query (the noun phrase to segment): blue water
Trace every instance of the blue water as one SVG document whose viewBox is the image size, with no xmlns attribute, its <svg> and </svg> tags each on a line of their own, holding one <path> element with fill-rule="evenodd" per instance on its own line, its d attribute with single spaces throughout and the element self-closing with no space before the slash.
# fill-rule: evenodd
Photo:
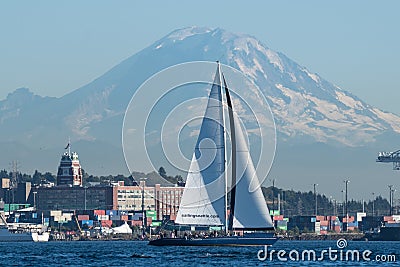
<svg viewBox="0 0 400 267">
<path fill-rule="evenodd" d="M 371 261 L 333 261 L 325 258 L 321 261 L 292 261 L 284 262 L 277 260 L 276 253 L 272 260 L 268 259 L 264 261 L 257 260 L 257 252 L 263 247 L 156 247 L 148 246 L 146 242 L 134 241 L 88 241 L 84 242 L 59 242 L 37 243 L 0 243 L 0 266 L 123 266 L 148 266 L 152 267 L 161 266 L 265 266 L 269 265 L 280 266 L 400 266 L 400 242 L 349 242 L 347 247 L 343 251 L 349 250 L 372 251 Z M 279 241 L 268 250 L 284 250 L 288 253 L 292 250 L 302 251 L 313 249 L 317 254 L 327 248 L 338 249 L 335 241 Z M 390 255 L 396 256 L 396 262 L 380 262 L 374 261 L 376 255 Z"/>
</svg>

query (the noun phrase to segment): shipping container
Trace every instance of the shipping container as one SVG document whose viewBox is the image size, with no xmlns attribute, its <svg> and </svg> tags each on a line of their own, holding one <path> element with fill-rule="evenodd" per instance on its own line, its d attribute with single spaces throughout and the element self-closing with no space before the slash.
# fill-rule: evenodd
<svg viewBox="0 0 400 267">
<path fill-rule="evenodd" d="M 130 221 L 131 226 L 137 226 L 141 227 L 142 225 L 142 221 L 134 220 L 135 221 Z"/>
<path fill-rule="evenodd" d="M 362 218 L 365 217 L 366 217 L 366 213 L 364 212 L 358 212 L 356 215 L 356 221 L 360 221 L 358 222 L 362 221 Z"/>
<path fill-rule="evenodd" d="M 356 221 L 354 222 L 350 222 L 348 223 L 348 227 L 358 227 L 358 222 Z"/>
<path fill-rule="evenodd" d="M 393 216 L 384 216 L 384 221 L 386 222 L 390 221 L 394 221 L 394 220 Z"/>
<path fill-rule="evenodd" d="M 120 221 L 121 220 L 121 216 L 119 215 L 111 215 L 109 216 L 110 220 L 115 221 Z"/>
<path fill-rule="evenodd" d="M 271 216 L 279 216 L 280 215 L 280 211 L 278 210 L 271 210 L 269 211 Z"/>
<path fill-rule="evenodd" d="M 50 216 L 61 216 L 62 215 L 62 211 L 60 210 L 53 210 L 51 211 L 50 212 Z"/>
<path fill-rule="evenodd" d="M 273 216 L 273 220 L 276 221 L 282 221 L 283 219 L 283 215 L 276 215 L 278 216 Z"/>
<path fill-rule="evenodd" d="M 325 216 L 316 216 L 316 220 L 319 221 L 325 221 Z"/>
<path fill-rule="evenodd" d="M 347 221 L 346 217 L 343 217 L 343 222 L 349 222 L 347 223 L 354 222 L 354 216 L 349 216 Z"/>
<path fill-rule="evenodd" d="M 120 216 L 122 221 L 128 221 L 128 215 L 122 215 Z"/>
<path fill-rule="evenodd" d="M 89 220 L 89 215 L 78 215 L 78 221 L 80 221 Z"/>
<path fill-rule="evenodd" d="M 161 226 L 162 224 L 162 222 L 160 221 L 152 221 L 152 222 L 151 226 L 154 227 Z"/>
<path fill-rule="evenodd" d="M 320 221 L 320 225 L 323 226 L 329 226 L 329 221 Z"/>
<path fill-rule="evenodd" d="M 106 215 L 105 210 L 94 210 L 94 214 L 97 215 Z"/>
<path fill-rule="evenodd" d="M 114 215 L 118 215 L 118 211 L 116 210 L 106 210 L 106 215 L 111 215 L 109 216 Z"/>
<path fill-rule="evenodd" d="M 94 226 L 93 225 L 93 220 L 82 220 L 81 223 L 82 226 L 86 225 L 90 227 Z"/>
<path fill-rule="evenodd" d="M 101 221 L 106 220 L 110 220 L 109 217 L 109 215 L 98 215 L 97 218 L 97 220 Z"/>
</svg>

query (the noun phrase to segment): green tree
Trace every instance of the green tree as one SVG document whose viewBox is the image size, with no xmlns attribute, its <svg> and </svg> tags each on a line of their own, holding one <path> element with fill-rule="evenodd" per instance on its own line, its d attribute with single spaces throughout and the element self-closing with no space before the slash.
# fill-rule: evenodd
<svg viewBox="0 0 400 267">
<path fill-rule="evenodd" d="M 167 176 L 167 174 L 164 168 L 164 167 L 161 166 L 158 171 L 159 175 L 164 178 L 168 177 Z"/>
</svg>

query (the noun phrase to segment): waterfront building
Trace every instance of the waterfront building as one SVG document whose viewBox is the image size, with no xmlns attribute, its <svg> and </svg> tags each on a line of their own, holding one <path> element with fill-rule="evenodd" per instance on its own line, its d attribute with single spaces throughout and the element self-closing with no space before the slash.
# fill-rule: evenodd
<svg viewBox="0 0 400 267">
<path fill-rule="evenodd" d="M 63 185 L 76 186 L 82 186 L 82 172 L 80 163 L 78 157 L 78 155 L 75 151 L 71 154 L 70 150 L 69 150 L 62 155 L 60 163 L 57 174 L 57 185 L 59 186 Z"/>
<path fill-rule="evenodd" d="M 157 215 L 157 220 L 161 220 L 166 217 L 172 220 L 175 220 L 177 215 L 182 196 L 185 187 L 177 187 L 179 186 L 171 187 L 161 187 L 158 183 L 155 187 L 155 192 L 156 196 L 155 203 Z"/>
<path fill-rule="evenodd" d="M 145 181 L 140 181 L 140 184 L 135 186 L 125 186 L 123 180 L 113 186 L 115 208 L 119 210 L 132 211 L 142 211 L 142 196 L 143 198 L 144 210 L 156 210 L 156 216 L 158 221 L 168 217 L 172 220 L 175 219 L 183 192 L 184 188 L 185 187 L 173 186 L 164 187 L 159 184 L 155 184 L 155 186 L 147 186 Z"/>
<path fill-rule="evenodd" d="M 115 209 L 129 211 L 138 211 L 142 210 L 142 197 L 143 199 L 143 205 L 145 210 L 155 210 L 155 187 L 146 186 L 145 181 L 140 181 L 140 185 L 130 186 L 126 186 L 123 181 L 119 181 L 118 183 L 114 184 L 113 189 L 114 195 Z"/>
<path fill-rule="evenodd" d="M 109 186 L 83 187 L 75 187 L 57 186 L 55 187 L 40 187 L 33 189 L 36 193 L 35 202 L 37 209 L 41 211 L 58 210 L 91 210 L 104 209 L 110 210 L 114 208 L 113 195 L 113 187 Z"/>
</svg>

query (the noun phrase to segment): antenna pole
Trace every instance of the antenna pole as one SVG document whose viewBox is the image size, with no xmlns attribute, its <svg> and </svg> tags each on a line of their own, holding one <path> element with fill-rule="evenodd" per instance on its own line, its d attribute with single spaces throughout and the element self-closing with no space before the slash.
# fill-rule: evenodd
<svg viewBox="0 0 400 267">
<path fill-rule="evenodd" d="M 68 145 L 68 153 L 70 157 L 71 155 L 71 143 L 70 138 L 69 136 Z"/>
</svg>

